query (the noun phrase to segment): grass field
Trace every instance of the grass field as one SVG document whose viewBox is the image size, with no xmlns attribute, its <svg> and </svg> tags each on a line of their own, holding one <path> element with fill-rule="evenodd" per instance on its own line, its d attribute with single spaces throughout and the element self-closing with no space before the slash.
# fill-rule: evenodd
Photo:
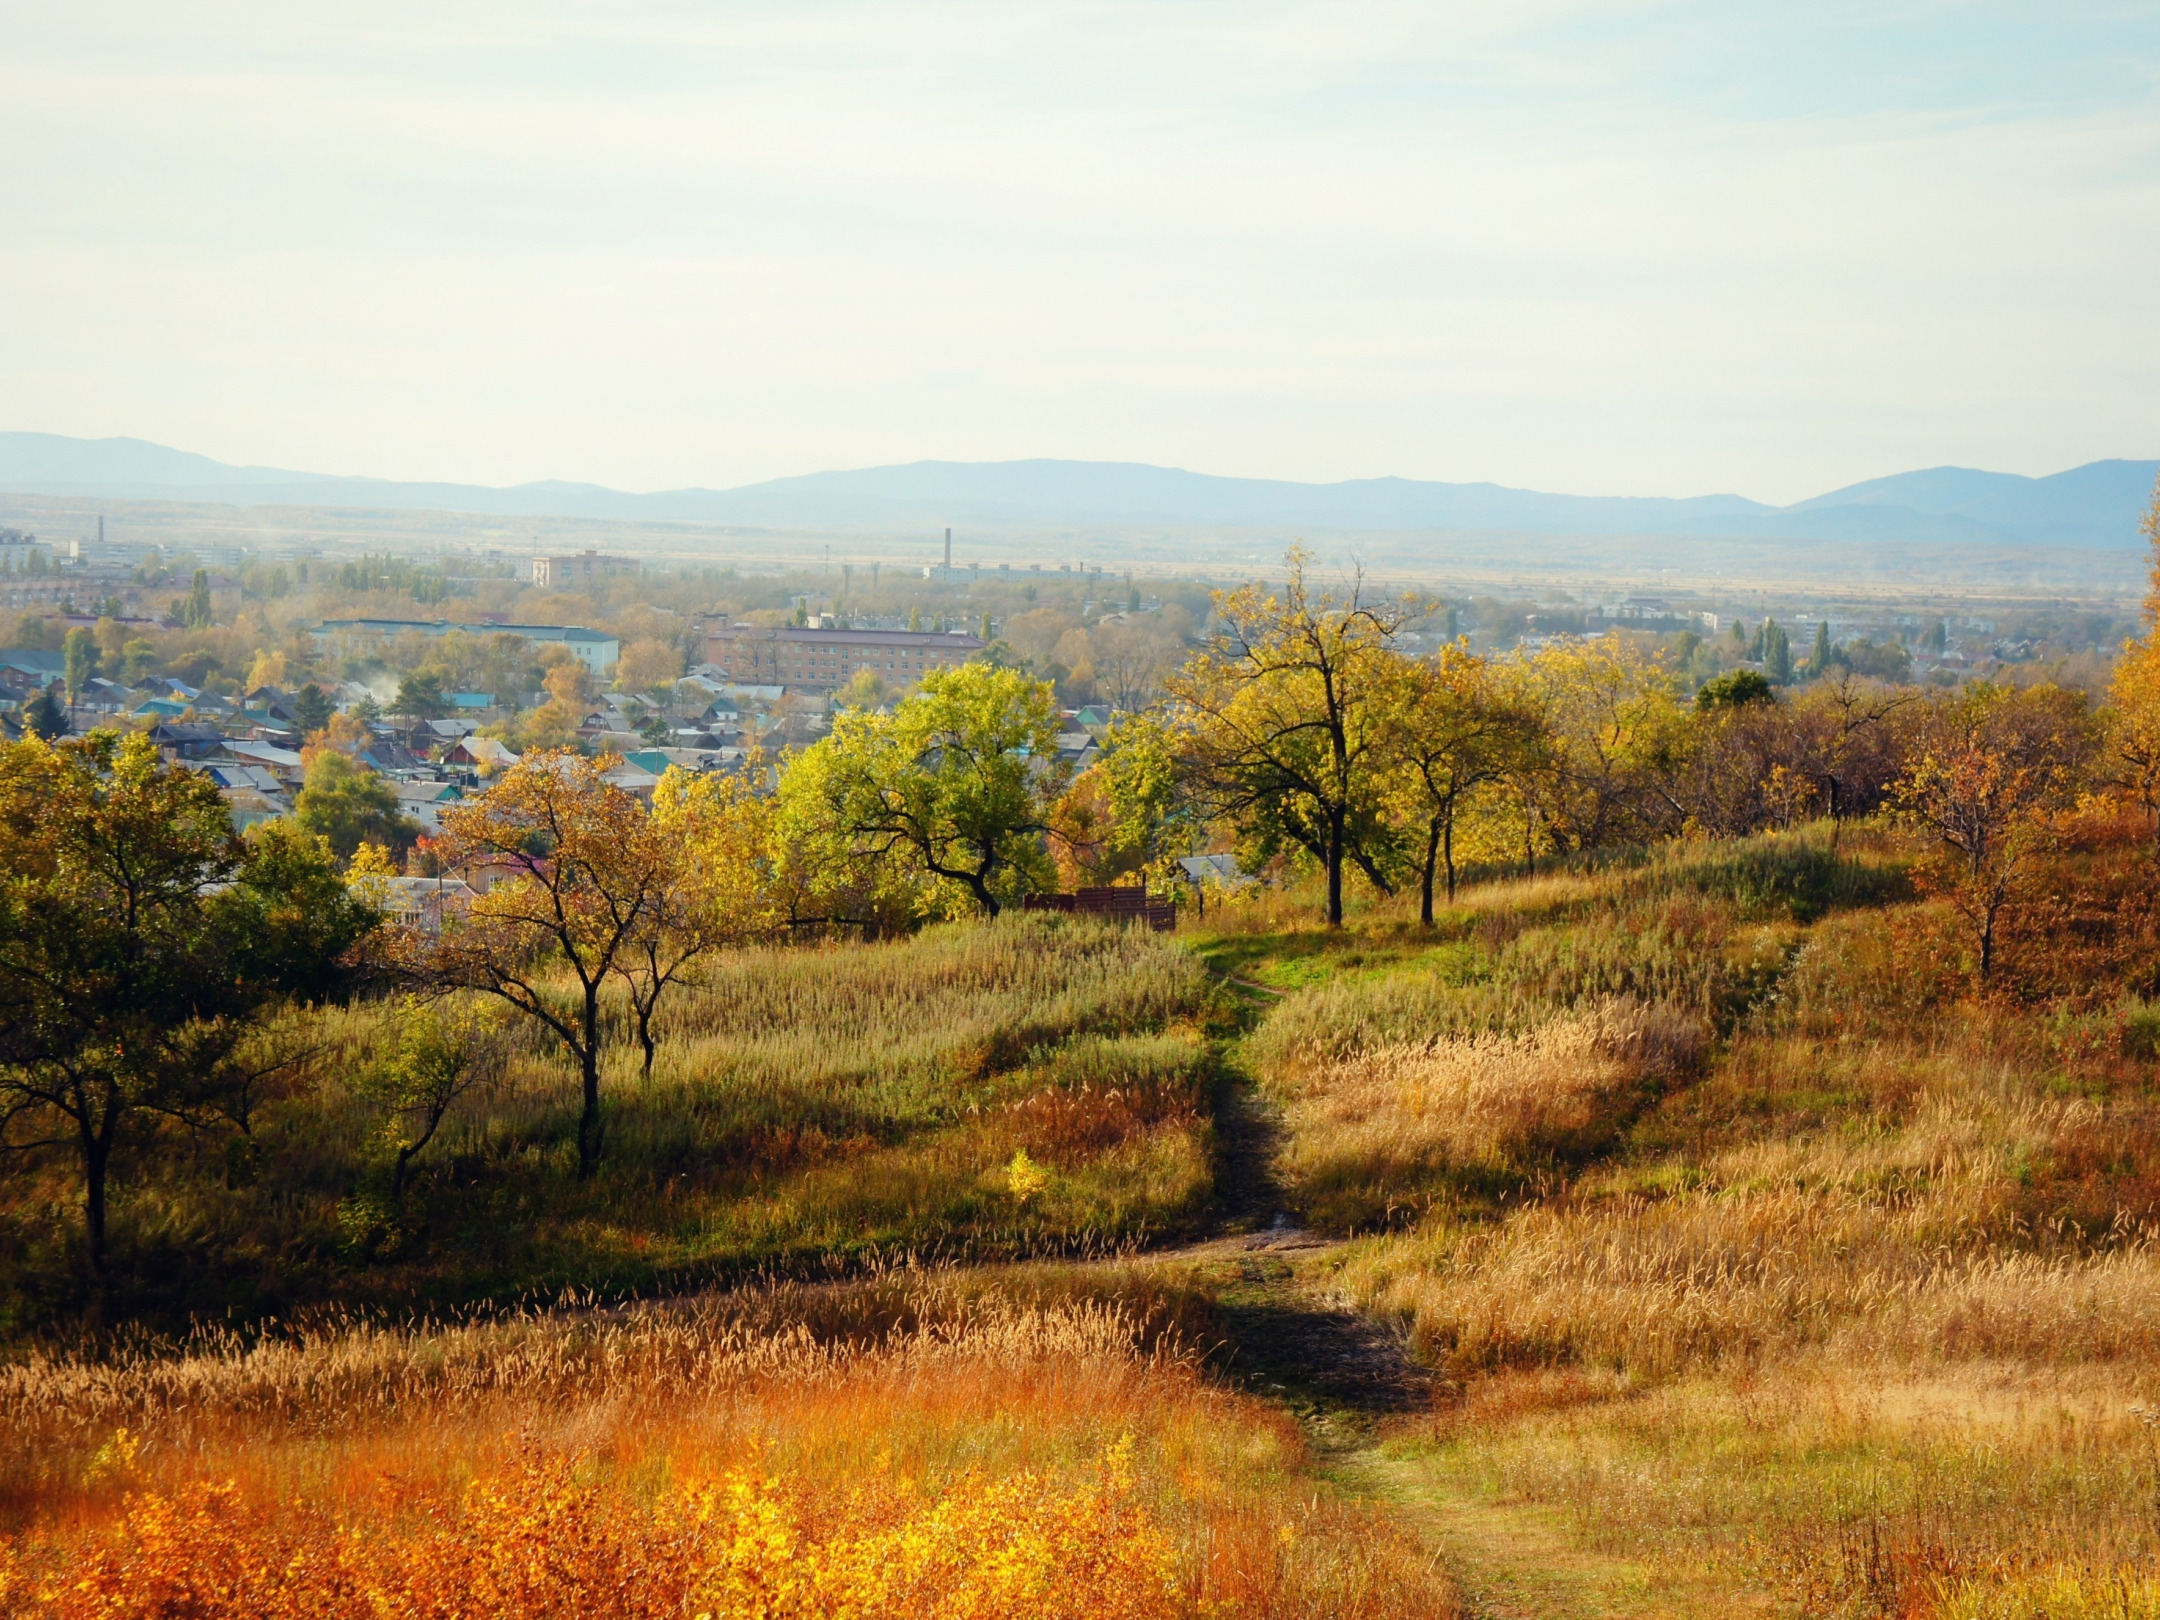
<svg viewBox="0 0 2160 1620">
<path fill-rule="evenodd" d="M 381 1060 L 402 1016 L 394 999 L 309 1016 L 296 1039 L 317 1050 L 294 1094 L 264 1105 L 238 1177 L 231 1143 L 208 1142 L 165 1155 L 158 1174 L 121 1178 L 114 1238 L 125 1290 L 144 1312 L 279 1312 L 311 1300 L 462 1300 L 576 1286 L 609 1294 L 913 1252 L 992 1257 L 1102 1250 L 1195 1225 L 1211 1198 L 1209 975 L 1186 954 L 1157 938 L 1056 919 L 1016 918 L 990 926 L 942 928 L 899 946 L 837 946 L 731 954 L 663 1006 L 661 1047 L 651 1078 L 641 1076 L 634 1043 L 622 1041 L 606 1078 L 605 1156 L 595 1181 L 574 1179 L 575 1075 L 558 1050 L 521 1025 L 497 1022 L 498 1079 L 461 1100 L 393 1203 L 382 1110 L 353 1082 Z M 19 1320 L 51 1308 L 33 1289 L 66 1277 L 79 1197 L 57 1157 L 9 1182 L 0 1245 Z M 1021 1152 L 1036 1169 L 1016 1193 L 1009 1167 Z"/>
<path fill-rule="evenodd" d="M 573 1180 L 568 1072 L 554 1054 L 506 1032 L 500 1083 L 462 1103 L 398 1208 L 386 1204 L 379 1120 L 355 1086 L 398 1016 L 386 1004 L 324 1017 L 317 1084 L 264 1110 L 254 1175 L 224 1176 L 215 1159 L 127 1192 L 127 1240 L 145 1274 L 203 1243 L 226 1281 L 261 1270 L 250 1304 L 319 1302 L 175 1342 L 109 1334 L 92 1349 L 22 1348 L 0 1371 L 4 1609 L 44 1616 L 536 1612 L 575 1593 L 578 1614 L 1104 1614 L 2160 1617 L 2160 957 L 2144 848 L 2104 830 L 2070 846 L 2003 937 L 2003 968 L 1983 992 L 1957 918 L 1913 890 L 1895 837 L 1851 827 L 1697 844 L 1472 884 L 1428 932 L 1382 901 L 1328 933 L 1295 890 L 1216 910 L 1170 939 L 1026 917 L 889 944 L 731 956 L 675 1006 L 649 1082 L 627 1052 L 611 1076 L 603 1173 Z M 9 1193 L 18 1256 L 64 1204 L 55 1181 Z M 548 1305 L 464 1307 L 545 1287 Z"/>
<path fill-rule="evenodd" d="M 1381 909 L 1338 938 L 1230 928 L 1199 949 L 1281 995 L 1244 1050 L 1284 1122 L 1276 1166 L 1287 1200 L 1354 1241 L 1320 1261 L 1328 1287 L 1401 1326 L 1446 1393 L 1432 1423 L 1399 1431 L 1389 1453 L 1412 1488 L 1559 1517 L 1582 1548 L 1635 1560 L 1675 1583 L 1706 1567 L 1765 1601 L 1818 1614 L 2160 1614 L 2160 1253 L 2160 1107 L 2156 1105 L 2149 953 L 2127 947 L 2066 995 L 2046 937 L 2023 941 L 2028 967 L 1975 996 L 1947 910 L 1908 895 L 1888 839 L 1850 840 L 1834 861 L 1821 830 L 1477 889 L 1426 939 Z"/>
<path fill-rule="evenodd" d="M 31 1361 L 0 1377 L 0 1417 L 15 1440 L 0 1467 L 0 1503 L 29 1529 L 0 1544 L 0 1595 L 9 1613 L 59 1617 L 575 1614 L 593 1620 L 702 1614 L 820 1616 L 1454 1616 L 1453 1587 L 1409 1536 L 1318 1482 L 1298 1426 L 1276 1408 L 1217 1386 L 1180 1332 L 1194 1304 L 1116 1267 L 1066 1267 L 981 1278 L 888 1275 L 850 1285 L 755 1287 L 693 1303 L 391 1330 L 349 1324 L 248 1346 L 216 1341 L 104 1363 Z"/>
</svg>

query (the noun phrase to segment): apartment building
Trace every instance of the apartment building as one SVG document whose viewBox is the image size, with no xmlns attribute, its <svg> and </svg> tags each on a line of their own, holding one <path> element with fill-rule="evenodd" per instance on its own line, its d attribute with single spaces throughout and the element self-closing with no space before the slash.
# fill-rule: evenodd
<svg viewBox="0 0 2160 1620">
<path fill-rule="evenodd" d="M 562 644 L 598 675 L 603 675 L 616 663 L 621 647 L 615 636 L 585 627 L 502 623 L 465 624 L 440 621 L 369 619 L 328 620 L 310 632 L 319 646 L 328 646 L 341 638 L 349 644 L 365 645 L 408 635 L 443 636 L 454 632 L 482 639 L 508 634 L 530 642 Z"/>
<path fill-rule="evenodd" d="M 535 556 L 531 561 L 531 583 L 537 587 L 558 589 L 584 585 L 609 576 L 637 573 L 638 560 L 605 555 L 589 549 L 576 555 L 553 557 Z"/>
</svg>

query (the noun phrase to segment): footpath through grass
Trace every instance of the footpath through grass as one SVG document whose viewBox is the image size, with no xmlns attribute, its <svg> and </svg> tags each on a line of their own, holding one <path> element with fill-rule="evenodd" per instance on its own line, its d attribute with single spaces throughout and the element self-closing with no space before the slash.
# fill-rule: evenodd
<svg viewBox="0 0 2160 1620">
<path fill-rule="evenodd" d="M 1428 1413 L 1383 1418 L 1333 1465 L 1422 1525 L 1493 1614 L 2160 1615 L 2160 1475 L 2149 1426 L 2160 1399 L 2160 1174 L 2150 960 L 2132 902 L 2088 911 L 2074 940 L 2027 927 L 1984 996 L 1976 993 L 1953 915 L 1906 892 L 1894 843 L 1811 831 L 1470 890 L 1430 936 L 1379 908 L 1334 937 L 1234 913 L 1195 949 L 1238 980 L 1274 991 L 1238 1052 L 1281 1124 L 1272 1173 L 1285 1210 L 1343 1243 L 1302 1260 L 1297 1285 L 1391 1324 L 1435 1385 Z M 2065 885 L 2103 894 L 2144 855 L 2101 843 L 2070 856 Z"/>
</svg>

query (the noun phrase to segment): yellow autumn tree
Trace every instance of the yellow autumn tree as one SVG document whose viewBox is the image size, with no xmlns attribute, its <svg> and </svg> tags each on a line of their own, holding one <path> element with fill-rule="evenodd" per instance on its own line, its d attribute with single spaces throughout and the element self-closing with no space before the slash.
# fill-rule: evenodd
<svg viewBox="0 0 2160 1620">
<path fill-rule="evenodd" d="M 2092 755 L 2095 728 L 2083 694 L 2048 685 L 2014 690 L 1981 683 L 1932 706 L 1919 725 L 1915 750 L 1893 794 L 1901 820 L 1921 834 L 1926 845 L 1915 875 L 1924 889 L 1948 901 L 1971 928 L 1979 979 L 1985 983 L 1994 967 L 1996 937 L 2003 914 L 2026 898 L 2039 860 L 2053 844 L 2052 815 L 2074 803 Z"/>
<path fill-rule="evenodd" d="M 1543 730 L 1543 746 L 1527 754 L 1512 771 L 1524 818 L 1524 848 L 1528 854 L 1541 842 L 1551 850 L 1586 849 L 1647 839 L 1678 830 L 1686 815 L 1677 793 L 1678 776 L 1699 736 L 1672 672 L 1617 633 L 1591 640 L 1556 642 L 1523 662 L 1516 701 L 1528 706 Z"/>
<path fill-rule="evenodd" d="M 1383 749 L 1392 714 L 1386 699 L 1399 657 L 1391 644 L 1410 614 L 1410 604 L 1372 600 L 1358 579 L 1338 593 L 1316 588 L 1308 579 L 1309 554 L 1294 547 L 1284 590 L 1278 595 L 1253 586 L 1217 595 L 1216 629 L 1203 649 L 1165 684 L 1182 718 L 1180 761 L 1195 799 L 1209 819 L 1233 825 L 1248 848 L 1263 856 L 1298 849 L 1325 874 L 1327 925 L 1342 925 L 1344 867 L 1355 864 L 1384 893 L 1397 833 L 1389 818 L 1390 768 Z"/>
<path fill-rule="evenodd" d="M 665 990 L 689 977 L 699 962 L 716 951 L 774 937 L 786 930 L 787 914 L 780 898 L 774 821 L 777 801 L 753 788 L 766 769 L 761 756 L 752 755 L 739 776 L 697 775 L 671 765 L 656 788 L 646 834 L 675 875 L 633 931 L 613 968 L 629 996 L 645 1074 L 650 1075 L 656 1049 L 653 1018 Z"/>
<path fill-rule="evenodd" d="M 1443 874 L 1450 903 L 1457 892 L 1457 829 L 1475 794 L 1535 761 L 1546 737 L 1540 715 L 1498 678 L 1491 664 L 1458 643 L 1444 647 L 1431 660 L 1396 659 L 1389 671 L 1382 753 L 1390 768 L 1399 811 L 1423 849 L 1420 860 L 1421 918 L 1426 927 L 1433 924 L 1436 879 Z"/>
</svg>

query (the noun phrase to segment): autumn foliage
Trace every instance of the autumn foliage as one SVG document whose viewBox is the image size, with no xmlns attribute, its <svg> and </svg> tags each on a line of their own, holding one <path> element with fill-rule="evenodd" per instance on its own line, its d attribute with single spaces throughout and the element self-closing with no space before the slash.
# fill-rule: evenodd
<svg viewBox="0 0 2160 1620">
<path fill-rule="evenodd" d="M 1142 1620 L 1197 1612 L 1181 1586 L 1170 1540 L 1156 1516 L 1134 1499 L 1129 1444 L 1111 1449 L 1089 1476 L 1067 1482 L 1027 1469 L 998 1478 L 970 1472 L 934 1495 L 884 1474 L 839 1489 L 745 1471 L 647 1496 L 599 1480 L 573 1456 L 530 1453 L 511 1468 L 475 1479 L 453 1500 L 417 1502 L 390 1486 L 342 1508 L 256 1501 L 230 1483 L 199 1483 L 174 1494 L 130 1495 L 116 1518 L 78 1535 L 46 1537 L 0 1553 L 0 1594 L 14 1614 L 65 1620 L 327 1620 L 365 1613 L 431 1620 L 571 1613 L 587 1620 L 671 1620 L 680 1616 L 860 1617 L 964 1616 Z"/>
<path fill-rule="evenodd" d="M 468 1620 L 547 1615 L 587 1620 L 976 1617 L 1453 1616 L 1453 1590 L 1408 1539 L 1371 1512 L 1323 1496 L 1290 1420 L 1211 1381 L 1179 1327 L 1182 1295 L 1138 1269 L 1013 1272 L 995 1294 L 961 1274 L 897 1275 L 839 1288 L 783 1285 L 638 1310 L 551 1312 L 406 1330 L 355 1324 L 250 1344 L 214 1338 L 138 1357 L 35 1361 L 0 1369 L 0 1421 L 16 1443 L 1 1461 L 1 1613 L 60 1620 L 306 1620 L 362 1615 Z"/>
</svg>

